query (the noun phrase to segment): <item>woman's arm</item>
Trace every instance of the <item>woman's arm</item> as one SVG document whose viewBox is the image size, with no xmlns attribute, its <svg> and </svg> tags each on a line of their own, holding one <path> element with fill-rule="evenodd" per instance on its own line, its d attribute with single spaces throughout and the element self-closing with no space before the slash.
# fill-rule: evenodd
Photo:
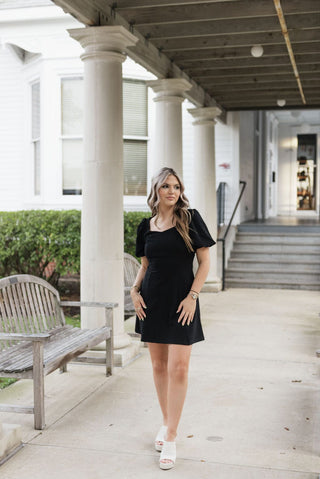
<svg viewBox="0 0 320 479">
<path fill-rule="evenodd" d="M 203 286 L 208 275 L 210 267 L 210 254 L 209 247 L 203 247 L 196 250 L 196 254 L 199 265 L 193 282 L 191 288 L 191 289 L 199 294 Z"/>
<path fill-rule="evenodd" d="M 199 264 L 194 280 L 191 287 L 191 290 L 197 293 L 199 293 L 207 277 L 209 271 L 210 265 L 210 258 L 209 247 L 203 247 L 196 250 L 197 259 Z M 182 326 L 187 322 L 188 326 L 192 322 L 194 315 L 196 307 L 196 300 L 192 298 L 190 294 L 188 294 L 185 299 L 180 302 L 177 312 L 181 312 L 179 317 L 178 322 L 182 321 Z"/>
<path fill-rule="evenodd" d="M 146 256 L 142 256 L 141 259 L 141 265 L 139 269 L 135 280 L 130 292 L 133 303 L 139 319 L 144 319 L 146 316 L 145 311 L 142 309 L 146 307 L 144 300 L 139 292 L 140 291 L 142 282 L 149 264 L 149 262 Z"/>
</svg>

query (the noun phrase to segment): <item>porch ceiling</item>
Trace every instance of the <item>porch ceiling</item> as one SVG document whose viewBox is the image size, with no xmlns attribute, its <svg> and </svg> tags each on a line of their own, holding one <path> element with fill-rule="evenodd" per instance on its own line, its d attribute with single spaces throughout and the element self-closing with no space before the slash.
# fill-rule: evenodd
<svg viewBox="0 0 320 479">
<path fill-rule="evenodd" d="M 110 0 L 53 0 L 86 25 L 124 25 L 140 38 L 137 46 L 129 50 L 128 54 L 161 77 L 184 77 L 192 80 L 194 87 L 189 97 L 197 104 L 210 105 L 218 104 L 225 110 L 277 108 L 277 99 L 286 99 L 286 108 L 320 108 L 320 0 L 280 0 L 296 66 L 296 73 L 293 67 L 277 13 L 274 0 L 206 0 L 119 0 L 115 2 Z M 250 54 L 251 46 L 261 44 L 264 50 L 263 56 L 257 59 Z M 301 83 L 300 91 L 297 76 Z"/>
</svg>

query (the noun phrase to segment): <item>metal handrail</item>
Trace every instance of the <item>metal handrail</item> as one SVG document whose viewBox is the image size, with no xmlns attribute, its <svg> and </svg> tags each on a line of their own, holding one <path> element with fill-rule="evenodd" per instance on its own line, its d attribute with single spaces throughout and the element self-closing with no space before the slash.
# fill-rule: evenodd
<svg viewBox="0 0 320 479">
<path fill-rule="evenodd" d="M 225 241 L 228 233 L 230 229 L 231 224 L 238 207 L 244 191 L 247 183 L 244 181 L 240 181 L 240 184 L 242 184 L 242 188 L 235 206 L 231 217 L 229 221 L 229 223 L 224 234 L 222 238 L 218 238 L 217 241 L 221 241 L 222 243 L 222 290 L 226 289 L 225 288 Z"/>
<path fill-rule="evenodd" d="M 218 225 L 219 227 L 223 225 L 224 224 L 225 216 L 225 191 L 226 183 L 224 182 L 220 182 L 217 191 L 217 198 L 218 212 L 217 210 L 218 218 Z"/>
</svg>

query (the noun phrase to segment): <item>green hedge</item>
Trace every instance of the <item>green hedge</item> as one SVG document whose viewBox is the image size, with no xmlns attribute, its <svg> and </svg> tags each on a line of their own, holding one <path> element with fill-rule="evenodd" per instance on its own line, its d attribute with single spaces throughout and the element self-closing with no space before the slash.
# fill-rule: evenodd
<svg viewBox="0 0 320 479">
<path fill-rule="evenodd" d="M 144 212 L 124 212 L 124 251 L 135 257 L 135 248 L 137 228 L 138 225 L 144 217 L 148 217 L 150 213 Z"/>
<path fill-rule="evenodd" d="M 77 210 L 26 210 L 14 212 L 0 212 L 0 278 L 14 274 L 32 274 L 46 279 L 56 287 L 60 276 L 68 274 L 76 274 L 80 272 L 80 243 L 81 211 Z M 124 251 L 134 255 L 135 251 L 135 243 L 137 226 L 143 217 L 148 216 L 146 212 L 124 212 Z M 51 264 L 50 274 L 45 269 L 51 262 L 55 262 L 55 266 Z"/>
</svg>

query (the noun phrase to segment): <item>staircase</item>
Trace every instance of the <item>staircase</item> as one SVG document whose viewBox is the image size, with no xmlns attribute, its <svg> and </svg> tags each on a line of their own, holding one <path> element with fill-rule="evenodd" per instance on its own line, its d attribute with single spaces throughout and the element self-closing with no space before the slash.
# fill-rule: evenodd
<svg viewBox="0 0 320 479">
<path fill-rule="evenodd" d="M 226 271 L 226 287 L 295 289 L 306 290 L 320 290 L 320 225 L 300 225 L 296 226 L 247 223 L 238 226 L 238 230 Z"/>
</svg>

